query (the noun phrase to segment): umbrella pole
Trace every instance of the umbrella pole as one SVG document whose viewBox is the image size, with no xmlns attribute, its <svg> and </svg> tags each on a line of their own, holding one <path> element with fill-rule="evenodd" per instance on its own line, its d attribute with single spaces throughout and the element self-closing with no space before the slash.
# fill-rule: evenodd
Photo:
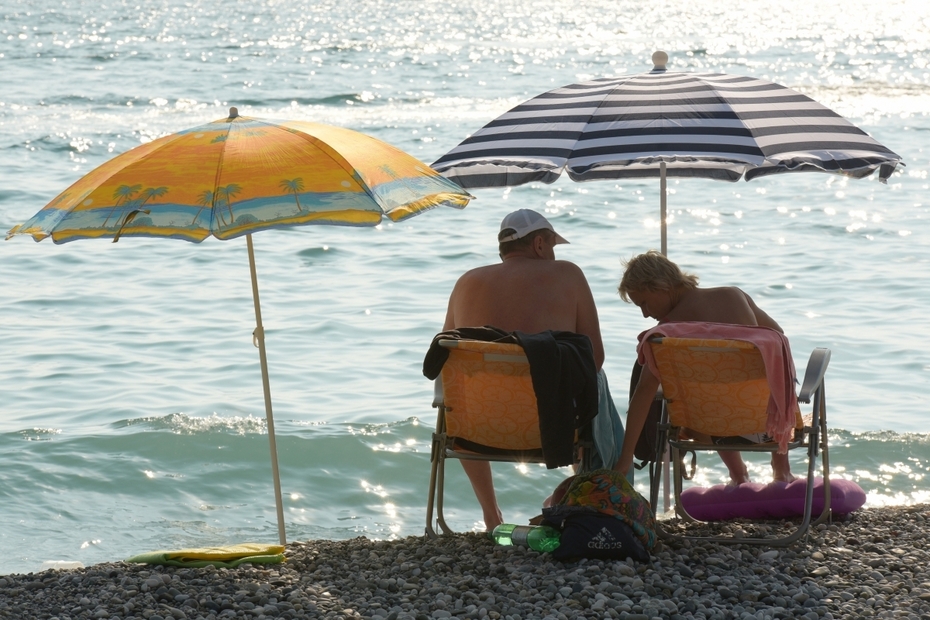
<svg viewBox="0 0 930 620">
<path fill-rule="evenodd" d="M 667 257 L 667 164 L 663 160 L 660 165 L 660 246 L 662 255 Z M 669 485 L 670 469 L 669 450 L 666 446 L 662 459 L 662 466 L 664 471 L 663 480 L 663 499 L 664 509 L 667 513 L 670 507 L 670 490 Z"/>
<path fill-rule="evenodd" d="M 667 184 L 666 173 L 667 165 L 663 160 L 660 164 L 660 245 L 662 255 L 667 256 Z"/>
<path fill-rule="evenodd" d="M 269 437 L 272 469 L 274 484 L 279 540 L 281 545 L 286 545 L 286 539 L 283 508 L 274 426 L 265 344 L 261 313 L 253 246 L 251 234 L 247 234 L 247 241 L 256 324 L 256 328 L 253 334 L 253 341 L 259 350 L 268 433 Z"/>
</svg>

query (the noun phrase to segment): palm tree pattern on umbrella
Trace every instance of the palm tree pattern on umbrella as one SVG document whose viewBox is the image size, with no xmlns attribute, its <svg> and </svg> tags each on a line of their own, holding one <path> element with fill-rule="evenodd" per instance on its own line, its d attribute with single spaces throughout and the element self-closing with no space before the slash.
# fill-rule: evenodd
<svg viewBox="0 0 930 620">
<path fill-rule="evenodd" d="M 242 191 L 242 187 L 237 184 L 231 184 L 217 188 L 216 198 L 217 206 L 225 206 L 229 214 L 229 222 L 227 223 L 221 216 L 221 211 L 216 211 L 222 226 L 232 225 L 235 221 L 232 206 L 231 198 Z"/>
<path fill-rule="evenodd" d="M 197 199 L 197 203 L 201 205 L 201 208 L 197 210 L 191 225 L 195 225 L 197 220 L 205 207 L 212 210 L 214 206 L 214 199 L 215 195 L 213 191 L 209 190 L 205 190 Z"/>
<path fill-rule="evenodd" d="M 131 223 L 139 213 L 149 214 L 150 210 L 144 208 L 145 203 L 152 198 L 159 198 L 168 192 L 167 186 L 161 186 L 156 188 L 146 188 L 139 198 L 128 200 L 123 205 L 125 213 L 113 239 L 114 243 L 118 241 L 125 227 Z M 131 189 L 141 187 L 141 185 L 136 185 L 131 187 L 121 186 L 127 190 L 123 192 L 131 196 Z M 110 214 L 116 209 L 115 205 Z"/>
<path fill-rule="evenodd" d="M 303 191 L 304 188 L 303 179 L 299 177 L 291 180 L 285 179 L 281 180 L 280 187 L 286 192 L 294 193 L 296 204 L 298 211 L 302 212 L 303 210 L 301 207 L 298 193 Z"/>
<path fill-rule="evenodd" d="M 131 200 L 134 194 L 142 188 L 141 184 L 132 185 L 132 186 L 123 184 L 119 186 L 112 196 L 117 200 L 102 225 L 106 227 L 110 218 L 123 201 L 127 201 Z"/>
</svg>

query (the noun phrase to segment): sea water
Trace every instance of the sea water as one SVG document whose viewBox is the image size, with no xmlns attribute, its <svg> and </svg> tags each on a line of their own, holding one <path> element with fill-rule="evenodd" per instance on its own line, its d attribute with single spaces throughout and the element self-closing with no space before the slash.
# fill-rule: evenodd
<svg viewBox="0 0 930 620">
<path fill-rule="evenodd" d="M 0 230 L 20 224 L 90 169 L 144 141 L 226 116 L 231 105 L 247 116 L 320 121 L 367 132 L 431 162 L 503 111 L 540 92 L 580 80 L 649 70 L 652 51 L 667 50 L 670 70 L 728 72 L 775 80 L 830 106 L 902 156 L 905 162 L 887 183 L 811 173 L 775 176 L 749 182 L 670 181 L 669 256 L 710 285 L 739 285 L 786 329 L 801 373 L 813 346 L 832 349 L 827 386 L 832 472 L 861 484 L 871 506 L 927 502 L 930 449 L 928 414 L 930 266 L 928 188 L 930 116 L 930 4 L 914 1 L 773 4 L 751 0 L 726 9 L 714 1 L 445 2 L 205 1 L 13 0 L 0 19 Z M 18 237 L 0 244 L 0 573 L 35 571 L 60 561 L 94 564 L 153 550 L 278 539 L 245 240 L 197 244 L 165 239 L 78 242 L 60 246 Z M 448 295 L 458 274 L 497 260 L 495 234 L 505 213 L 522 206 L 541 210 L 570 242 L 557 255 L 583 268 L 598 304 L 614 398 L 623 410 L 637 334 L 653 324 L 615 294 L 623 259 L 659 245 L 657 181 L 578 182 L 479 191 L 465 210 L 438 209 L 400 223 L 370 228 L 308 227 L 254 235 L 267 345 L 288 540 L 423 535 L 432 426 L 431 385 L 421 374 L 422 357 L 443 321 Z M 568 471 L 498 464 L 497 485 L 506 521 L 525 522 Z M 457 530 L 483 529 L 477 504 L 458 465 L 451 464 L 445 516 Z M 700 484 L 720 483 L 726 473 L 715 456 L 702 458 Z M 754 460 L 751 475 L 762 482 L 771 474 L 765 461 Z"/>
</svg>

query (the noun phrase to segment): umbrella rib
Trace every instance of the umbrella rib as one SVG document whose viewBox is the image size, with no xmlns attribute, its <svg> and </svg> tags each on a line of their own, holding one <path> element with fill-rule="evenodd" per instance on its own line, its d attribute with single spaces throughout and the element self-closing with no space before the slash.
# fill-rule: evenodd
<svg viewBox="0 0 930 620">
<path fill-rule="evenodd" d="M 348 160 L 343 157 L 324 140 L 304 131 L 301 131 L 296 134 L 299 138 L 311 143 L 328 156 L 332 161 L 346 172 L 350 178 L 356 181 L 370 199 L 377 205 L 381 205 L 380 201 L 369 185 L 362 179 L 361 175 L 357 173 L 356 168 Z"/>
<path fill-rule="evenodd" d="M 214 179 L 211 204 L 209 229 L 211 234 L 215 234 L 216 210 L 220 184 L 220 177 L 225 157 L 225 151 L 229 142 L 230 135 L 233 129 L 233 123 L 238 119 L 243 117 L 238 116 L 227 118 L 228 126 L 226 134 L 226 139 L 222 141 Z M 227 203 L 230 198 L 227 195 Z"/>
</svg>

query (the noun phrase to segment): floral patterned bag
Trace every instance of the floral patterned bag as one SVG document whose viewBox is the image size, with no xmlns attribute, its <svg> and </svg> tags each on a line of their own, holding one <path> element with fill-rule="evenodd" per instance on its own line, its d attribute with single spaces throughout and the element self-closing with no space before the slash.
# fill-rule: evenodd
<svg viewBox="0 0 930 620">
<path fill-rule="evenodd" d="M 543 523 L 560 530 L 561 535 L 559 548 L 552 552 L 553 557 L 566 560 L 580 558 L 623 559 L 629 556 L 639 561 L 648 561 L 650 552 L 656 544 L 655 519 L 649 504 L 632 486 L 624 476 L 612 470 L 600 469 L 570 477 L 559 488 L 568 487 L 557 505 L 543 509 Z"/>
</svg>

